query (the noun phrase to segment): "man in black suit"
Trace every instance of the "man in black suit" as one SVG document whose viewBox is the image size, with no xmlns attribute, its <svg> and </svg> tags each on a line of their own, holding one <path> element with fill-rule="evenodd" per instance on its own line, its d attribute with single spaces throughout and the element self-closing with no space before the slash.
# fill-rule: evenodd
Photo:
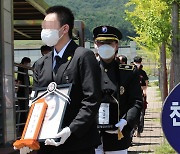
<svg viewBox="0 0 180 154">
<path fill-rule="evenodd" d="M 133 65 L 122 64 L 115 60 L 117 54 L 119 41 L 122 37 L 121 32 L 117 28 L 110 26 L 100 26 L 93 29 L 94 41 L 97 46 L 97 49 L 99 57 L 99 64 L 101 68 L 101 73 L 102 79 L 101 83 L 103 95 L 99 111 L 98 118 L 98 128 L 99 128 L 102 140 L 102 144 L 96 150 L 96 154 L 127 154 L 127 150 L 131 143 L 131 132 L 134 127 L 137 123 L 140 113 L 142 106 L 142 94 L 140 85 L 139 80 L 139 76 L 133 70 Z"/>
<path fill-rule="evenodd" d="M 52 139 L 47 139 L 45 143 L 41 143 L 40 149 L 37 154 L 95 154 L 95 149 L 100 143 L 100 139 L 96 123 L 96 116 L 100 105 L 101 93 L 101 86 L 100 69 L 95 57 L 92 51 L 78 46 L 72 39 L 72 31 L 74 24 L 74 17 L 70 9 L 63 6 L 53 6 L 46 11 L 47 15 L 46 15 L 42 24 L 42 28 L 41 36 L 42 40 L 46 45 L 50 46 L 54 46 L 54 50 L 41 58 L 35 63 L 34 72 L 34 88 L 47 87 L 52 81 L 57 83 L 58 85 L 63 84 L 72 83 L 72 89 L 71 87 L 70 97 L 71 101 L 69 106 L 67 106 L 63 122 L 63 128 L 61 132 L 57 134 L 57 138 L 61 138 L 60 142 L 56 142 Z"/>
<path fill-rule="evenodd" d="M 146 72 L 143 70 L 142 59 L 140 56 L 136 56 L 135 58 L 134 56 L 134 64 L 136 68 L 137 73 L 138 72 L 140 79 L 140 83 L 142 90 L 143 94 L 142 92 L 143 96 L 143 109 L 142 109 L 140 118 L 136 128 L 134 129 L 137 129 L 137 137 L 140 137 L 142 132 L 143 132 L 144 126 L 144 120 L 145 112 L 147 108 L 147 95 L 148 79 L 149 79 Z"/>
</svg>

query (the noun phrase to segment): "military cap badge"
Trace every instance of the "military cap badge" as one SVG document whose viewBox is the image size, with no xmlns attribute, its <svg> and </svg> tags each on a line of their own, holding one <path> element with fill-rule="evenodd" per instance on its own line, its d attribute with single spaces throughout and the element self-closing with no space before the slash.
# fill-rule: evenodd
<svg viewBox="0 0 180 154">
<path fill-rule="evenodd" d="M 102 27 L 102 32 L 105 33 L 107 32 L 107 27 L 105 26 Z"/>
</svg>

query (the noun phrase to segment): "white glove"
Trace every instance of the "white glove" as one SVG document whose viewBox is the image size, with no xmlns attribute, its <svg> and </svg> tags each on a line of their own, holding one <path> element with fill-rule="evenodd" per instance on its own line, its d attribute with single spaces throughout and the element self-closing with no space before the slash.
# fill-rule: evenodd
<svg viewBox="0 0 180 154">
<path fill-rule="evenodd" d="M 115 126 L 119 128 L 120 130 L 121 132 L 126 124 L 127 126 L 127 121 L 124 119 L 120 119 L 120 120 Z M 107 133 L 114 134 L 118 134 L 118 130 L 112 130 L 114 131 L 108 130 L 110 131 L 106 131 Z"/>
<path fill-rule="evenodd" d="M 127 125 L 127 121 L 124 119 L 120 119 L 120 121 L 114 126 L 119 127 L 120 131 L 122 131 L 125 125 L 126 126 Z"/>
<path fill-rule="evenodd" d="M 31 152 L 32 151 L 34 151 L 28 147 L 24 147 L 20 149 L 20 154 L 27 154 Z M 18 150 L 17 149 L 14 145 L 14 150 Z"/>
<path fill-rule="evenodd" d="M 32 104 L 32 100 L 29 100 L 29 105 L 28 103 L 29 108 L 30 108 Z"/>
<path fill-rule="evenodd" d="M 71 131 L 69 127 L 64 127 L 66 128 L 63 128 L 61 132 L 60 132 L 54 137 L 59 138 L 60 138 L 60 142 L 55 142 L 55 140 L 53 139 L 46 139 L 45 141 L 45 145 L 49 145 L 58 146 L 62 144 L 64 144 L 64 143 L 71 134 Z"/>
<path fill-rule="evenodd" d="M 35 91 L 32 91 L 30 97 L 28 106 L 31 107 L 32 103 L 32 100 L 30 99 L 34 98 L 35 94 Z"/>
</svg>

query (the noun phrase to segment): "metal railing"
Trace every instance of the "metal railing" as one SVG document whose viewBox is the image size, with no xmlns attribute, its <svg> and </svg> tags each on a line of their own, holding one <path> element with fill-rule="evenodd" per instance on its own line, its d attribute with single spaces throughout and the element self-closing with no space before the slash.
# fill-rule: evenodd
<svg viewBox="0 0 180 154">
<path fill-rule="evenodd" d="M 23 66 L 25 65 L 15 63 L 14 65 L 15 79 L 15 86 L 14 84 L 15 90 L 15 96 L 16 114 L 16 137 L 19 138 L 21 137 L 24 127 L 28 113 L 29 109 L 28 105 L 29 103 L 29 99 L 32 87 L 32 80 L 33 68 L 31 67 Z"/>
</svg>

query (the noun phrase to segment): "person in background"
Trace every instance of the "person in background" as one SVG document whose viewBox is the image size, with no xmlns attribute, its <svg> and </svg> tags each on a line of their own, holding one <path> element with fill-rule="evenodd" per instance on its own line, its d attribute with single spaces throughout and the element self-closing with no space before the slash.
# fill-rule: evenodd
<svg viewBox="0 0 180 154">
<path fill-rule="evenodd" d="M 124 55 L 120 55 L 116 57 L 118 58 L 120 63 L 123 64 L 127 64 L 127 57 Z"/>
<path fill-rule="evenodd" d="M 72 32 L 74 25 L 74 16 L 70 9 L 66 7 L 62 6 L 53 6 L 46 10 L 46 15 L 42 24 L 41 38 L 44 43 L 49 46 L 53 46 L 53 51 L 39 59 L 35 64 L 34 69 L 34 83 L 33 87 L 34 89 L 42 87 L 47 87 L 51 82 L 55 82 L 57 85 L 66 84 L 72 84 L 70 95 L 70 103 L 71 104 L 67 105 L 62 124 L 62 130 L 54 137 L 60 139 L 60 141 L 56 141 L 50 138 L 46 139 L 45 142 L 40 142 L 40 149 L 36 152 L 39 154 L 95 154 L 95 149 L 100 143 L 100 139 L 99 134 L 97 128 L 96 118 L 98 110 L 100 105 L 101 95 L 101 79 L 100 68 L 94 54 L 91 50 L 80 47 L 72 40 Z M 31 151 L 27 146 L 19 150 L 27 153 Z"/>
<path fill-rule="evenodd" d="M 44 46 L 41 46 L 41 52 L 42 56 L 43 56 L 47 54 L 52 51 L 52 47 L 46 45 L 42 45 Z"/>
<path fill-rule="evenodd" d="M 41 51 L 41 55 L 44 56 L 51 52 L 52 51 L 52 47 L 46 45 L 42 45 L 40 49 Z M 35 62 L 32 67 L 33 68 L 34 68 L 36 61 Z"/>
<path fill-rule="evenodd" d="M 98 126 L 101 137 L 102 144 L 96 149 L 96 154 L 127 154 L 127 150 L 131 143 L 131 131 L 137 123 L 137 119 L 139 119 L 140 113 L 142 106 L 142 94 L 138 75 L 134 73 L 132 65 L 123 65 L 116 61 L 116 56 L 118 49 L 118 45 L 119 41 L 122 37 L 121 32 L 117 28 L 110 26 L 99 26 L 93 29 L 94 42 L 96 46 L 99 57 L 99 63 L 101 70 L 101 82 L 103 98 L 101 100 L 101 104 L 99 110 L 98 117 L 97 122 L 98 120 Z"/>
<path fill-rule="evenodd" d="M 136 66 L 138 74 L 139 74 L 141 87 L 143 92 L 143 110 L 142 108 L 141 114 L 138 125 L 137 126 L 137 135 L 135 136 L 140 137 L 142 132 L 143 132 L 144 125 L 144 121 L 145 111 L 147 108 L 147 95 L 148 79 L 149 79 L 146 72 L 143 70 L 142 59 L 140 56 L 136 56 L 135 58 L 134 56 L 134 65 Z"/>
<path fill-rule="evenodd" d="M 23 57 L 20 63 L 21 65 L 22 66 L 18 67 L 18 71 L 19 73 L 17 75 L 17 85 L 19 85 L 18 87 L 17 94 L 17 98 L 27 98 L 25 99 L 18 99 L 18 110 L 26 110 L 28 107 L 28 102 L 27 102 L 29 98 L 29 94 L 31 93 L 31 89 L 29 88 L 28 87 L 30 84 L 30 80 L 28 74 L 28 68 L 26 68 L 31 66 L 31 59 L 28 57 Z M 27 113 L 23 111 L 23 112 L 18 113 L 21 115 L 17 116 L 17 119 L 16 119 L 18 123 L 24 123 L 26 122 L 27 114 Z M 21 134 L 24 128 L 24 125 L 20 125 L 19 128 L 19 132 L 17 132 Z M 20 86 L 21 85 L 26 85 L 27 87 Z"/>
<path fill-rule="evenodd" d="M 28 74 L 24 74 L 22 73 L 27 73 L 28 69 L 25 67 L 30 67 L 31 65 L 31 59 L 28 57 L 23 57 L 20 63 L 21 65 L 22 66 L 18 67 L 18 71 L 19 73 L 17 75 L 17 83 L 23 85 L 27 84 L 29 85 L 30 83 L 29 76 L 26 75 Z M 17 97 L 24 97 L 25 95 L 25 87 L 19 87 L 17 93 Z"/>
</svg>

